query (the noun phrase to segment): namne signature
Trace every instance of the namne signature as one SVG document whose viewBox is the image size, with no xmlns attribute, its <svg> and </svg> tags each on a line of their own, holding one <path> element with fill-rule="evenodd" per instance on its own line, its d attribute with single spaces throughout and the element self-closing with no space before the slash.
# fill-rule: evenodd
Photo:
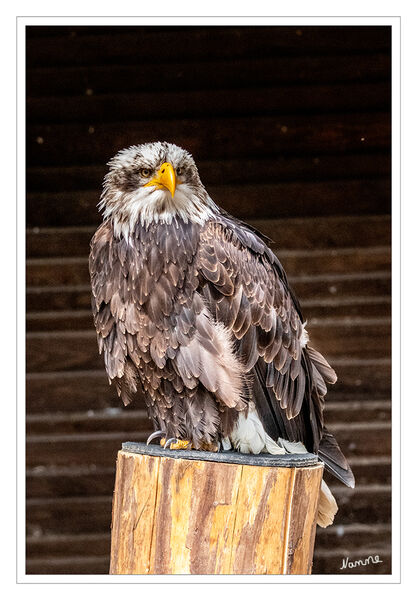
<svg viewBox="0 0 417 600">
<path fill-rule="evenodd" d="M 349 560 L 349 557 L 345 557 L 342 561 L 342 565 L 339 570 L 342 570 L 347 568 L 352 569 L 361 566 L 367 566 L 371 564 L 375 564 L 383 562 L 378 555 L 372 556 L 371 555 L 366 558 L 353 561 Z"/>
</svg>

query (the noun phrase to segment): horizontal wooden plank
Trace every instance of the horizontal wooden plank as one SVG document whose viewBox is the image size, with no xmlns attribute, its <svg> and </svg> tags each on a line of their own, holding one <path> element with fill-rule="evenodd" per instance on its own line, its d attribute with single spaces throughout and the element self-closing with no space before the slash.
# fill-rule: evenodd
<svg viewBox="0 0 417 600">
<path fill-rule="evenodd" d="M 101 410 L 76 411 L 64 412 L 65 408 L 71 410 L 70 406 L 61 408 L 60 412 L 28 414 L 26 421 L 26 435 L 47 435 L 51 434 L 117 431 L 138 431 L 150 429 L 147 413 L 144 409 L 138 409 L 126 411 L 121 405 L 117 408 L 108 408 Z M 389 423 L 391 415 L 390 402 L 378 400 L 359 401 L 334 402 L 327 402 L 325 412 L 326 424 L 332 424 L 334 429 L 339 428 L 339 423 L 346 423 L 355 427 L 360 427 L 362 423 L 374 423 L 376 427 L 381 423 Z"/>
<path fill-rule="evenodd" d="M 336 274 L 389 270 L 391 265 L 391 255 L 390 248 L 386 247 L 323 249 L 297 250 L 287 250 L 275 248 L 279 259 L 285 270 L 289 274 L 300 276 L 304 275 Z M 26 282 L 28 286 L 50 286 L 89 284 L 90 280 L 88 265 L 88 256 L 82 257 L 42 258 L 28 259 L 26 263 Z"/>
<path fill-rule="evenodd" d="M 158 91 L 147 91 L 123 94 L 118 91 L 113 93 L 55 97 L 52 103 L 49 97 L 29 97 L 27 101 L 27 116 L 31 123 L 97 122 L 113 122 L 116 115 L 123 114 L 125 119 L 133 121 L 149 119 L 158 119 L 168 113 L 170 118 L 204 117 L 208 113 L 212 116 L 264 115 L 269 113 L 290 114 L 313 112 L 317 113 L 383 110 L 389 110 L 391 95 L 390 82 L 385 82 L 364 83 L 342 83 L 307 85 L 260 87 L 250 89 L 242 88 L 232 90 L 228 87 L 221 90 L 206 89 L 196 90 L 166 91 L 162 94 Z"/>
<path fill-rule="evenodd" d="M 67 556 L 59 558 L 51 557 L 39 559 L 26 559 L 26 574 L 31 575 L 108 575 L 110 561 L 109 557 L 85 556 L 81 558 L 77 556 Z"/>
<path fill-rule="evenodd" d="M 357 317 L 358 318 L 326 320 L 310 323 L 308 329 L 312 346 L 317 348 L 322 352 L 330 356 L 348 356 L 366 358 L 383 358 L 389 356 L 390 344 L 390 322 L 385 318 L 377 318 L 369 319 Z M 98 353 L 95 331 L 86 331 L 35 332 L 27 334 L 27 372 L 42 371 L 54 371 L 80 369 L 96 369 L 102 367 L 103 359 Z"/>
<path fill-rule="evenodd" d="M 42 535 L 98 533 L 109 531 L 111 518 L 111 496 L 98 496 L 94 497 L 46 498 L 28 499 L 26 511 L 28 535 Z M 358 522 L 388 523 L 390 518 L 390 500 L 391 494 L 389 486 L 373 485 L 369 486 L 359 486 L 353 490 L 346 489 L 340 490 L 333 488 L 339 507 L 336 519 L 338 525 L 345 525 Z"/>
<path fill-rule="evenodd" d="M 390 296 L 374 297 L 359 297 L 334 298 L 308 301 L 303 301 L 303 314 L 307 320 L 319 318 L 355 316 L 370 317 L 389 317 L 391 313 L 391 300 Z M 91 310 L 84 310 L 64 311 L 43 311 L 26 313 L 26 331 L 47 331 L 88 329 L 93 326 L 92 314 Z"/>
<path fill-rule="evenodd" d="M 77 557 L 100 557 L 106 557 L 110 551 L 110 532 L 106 533 L 102 533 L 78 535 L 60 535 L 28 536 L 26 540 L 26 546 L 27 556 L 30 560 L 37 559 L 65 558 L 70 556 Z"/>
<path fill-rule="evenodd" d="M 88 256 L 90 241 L 95 231 L 96 227 L 84 226 L 77 227 L 58 227 L 44 228 L 34 227 L 26 229 L 26 257 L 31 258 L 57 257 Z"/>
<path fill-rule="evenodd" d="M 391 457 L 389 456 L 376 455 L 364 456 L 356 456 L 349 454 L 349 462 L 355 477 L 356 485 L 371 485 L 378 484 L 389 485 L 391 482 Z M 331 476 L 327 470 L 324 478 L 329 485 L 332 485 L 340 483 L 336 478 Z"/>
<path fill-rule="evenodd" d="M 114 386 L 109 385 L 104 368 L 96 371 L 67 371 L 27 374 L 26 394 L 27 408 L 28 413 L 65 411 L 102 410 L 112 408 L 120 408 L 120 402 Z M 138 409 L 137 404 L 131 408 Z"/>
<path fill-rule="evenodd" d="M 78 286 L 39 287 L 28 287 L 26 291 L 26 303 L 28 311 L 57 310 L 91 310 L 91 285 L 80 285 Z"/>
<path fill-rule="evenodd" d="M 198 167 L 201 179 L 205 185 L 217 184 L 255 183 L 261 182 L 324 180 L 339 178 L 345 179 L 389 176 L 391 167 L 390 157 L 388 151 L 356 154 L 345 153 L 342 161 L 338 155 L 321 155 L 291 156 L 277 155 L 269 159 L 253 157 L 245 158 L 245 166 L 243 170 L 241 160 L 232 158 L 219 160 L 199 160 Z M 104 161 L 101 165 L 51 166 L 31 167 L 27 168 L 27 187 L 30 192 L 51 192 L 89 190 L 101 190 L 103 179 L 107 171 Z"/>
<path fill-rule="evenodd" d="M 375 422 L 373 423 L 345 423 L 338 426 L 335 424 L 329 425 L 329 429 L 335 436 L 342 451 L 348 456 L 389 455 L 391 452 L 391 427 L 390 423 Z"/>
<path fill-rule="evenodd" d="M 60 38 L 64 37 L 71 38 L 77 36 L 88 36 L 102 34 L 110 36 L 128 33 L 134 33 L 138 30 L 138 25 L 95 25 L 89 26 L 72 23 L 67 25 L 30 25 L 26 27 L 26 39 L 43 37 L 44 38 Z M 164 30 L 166 26 L 151 25 L 146 27 L 149 31 L 160 32 Z M 171 31 L 183 31 L 186 26 L 176 25 L 170 25 Z"/>
<path fill-rule="evenodd" d="M 114 487 L 115 468 L 113 462 L 109 460 L 109 466 L 90 464 L 81 464 L 70 467 L 64 465 L 54 466 L 44 466 L 40 465 L 28 469 L 26 477 L 26 493 L 28 498 L 44 497 L 45 498 L 79 496 L 111 495 Z M 391 461 L 389 456 L 371 456 L 349 456 L 349 462 L 354 473 L 357 485 L 384 484 L 389 484 L 391 479 Z M 326 482 L 338 485 L 338 481 L 332 478 L 326 470 Z"/>
<path fill-rule="evenodd" d="M 102 410 L 109 408 L 120 408 L 120 402 L 114 386 L 109 386 L 103 365 L 99 370 L 92 370 L 80 371 L 75 370 L 37 373 L 31 373 L 27 375 L 26 395 L 26 406 L 29 413 L 47 412 Z M 329 389 L 328 400 L 340 398 L 345 401 L 347 395 L 357 398 L 370 393 L 373 398 L 385 398 L 390 395 L 391 377 L 391 370 L 390 361 L 386 359 L 349 359 L 336 357 L 331 359 L 331 363 L 337 372 L 339 381 Z M 123 410 L 134 410 L 141 408 L 137 402 Z"/>
<path fill-rule="evenodd" d="M 390 455 L 385 456 L 381 454 L 372 454 L 372 447 L 368 456 L 365 444 L 362 455 L 352 453 L 349 449 L 349 444 L 342 446 L 344 453 L 347 457 L 350 465 L 355 477 L 356 486 L 361 485 L 391 485 L 391 470 L 392 468 Z M 340 485 L 340 481 L 327 470 L 325 470 L 325 480 L 331 489 Z M 384 444 L 387 452 L 390 452 L 390 447 L 384 439 Z M 339 441 L 338 432 L 334 432 L 337 440 Z M 369 435 L 372 435 L 372 431 L 370 431 Z M 361 442 L 366 444 L 366 440 Z"/>
<path fill-rule="evenodd" d="M 389 524 L 355 524 L 349 525 L 333 525 L 325 529 L 318 527 L 316 533 L 316 539 L 313 564 L 313 573 L 326 573 L 335 572 L 341 574 L 365 574 L 390 573 L 391 545 L 391 528 Z M 350 562 L 356 559 L 366 559 L 370 554 L 373 556 L 378 555 L 382 562 L 365 566 L 360 565 L 354 569 L 341 570 L 344 559 L 348 557 Z M 332 548 L 333 552 L 329 552 Z"/>
<path fill-rule="evenodd" d="M 335 401 L 331 401 L 332 393 L 329 394 L 330 399 L 325 404 L 325 420 L 328 425 L 341 423 L 372 422 L 380 422 L 389 423 L 391 419 L 391 402 L 388 400 L 349 400 L 345 401 L 341 400 Z"/>
<path fill-rule="evenodd" d="M 320 302 L 322 298 L 331 298 L 338 299 L 358 293 L 368 297 L 387 295 L 391 294 L 391 287 L 390 272 L 386 271 L 377 271 L 379 272 L 361 273 L 354 273 L 339 275 L 332 275 L 334 274 L 315 276 L 289 276 L 289 281 L 298 298 L 300 299 L 302 307 L 304 299 L 313 299 Z"/>
<path fill-rule="evenodd" d="M 278 116 L 254 116 L 249 119 L 240 117 L 188 119 L 100 123 L 93 120 L 88 124 L 29 124 L 27 130 L 27 154 L 28 166 L 45 165 L 64 165 L 105 163 L 118 151 L 133 144 L 147 143 L 151 140 L 175 140 L 176 144 L 190 151 L 198 163 L 202 159 L 239 158 L 253 156 L 265 156 L 271 159 L 274 155 L 327 154 L 332 153 L 342 155 L 347 152 L 367 152 L 374 150 L 388 150 L 390 143 L 390 114 L 386 112 L 295 116 L 283 114 Z"/>
<path fill-rule="evenodd" d="M 371 549 L 367 548 L 364 550 L 371 551 L 373 557 L 378 556 L 380 562 L 366 566 L 359 566 L 348 572 L 340 570 L 344 560 L 347 555 L 350 561 L 367 558 L 368 555 L 359 548 L 354 552 L 344 549 L 336 555 L 317 551 L 314 557 L 312 575 L 336 575 L 340 574 L 367 575 L 382 575 L 391 573 L 391 556 L 390 547 L 384 546 L 379 546 Z M 42 575 L 78 575 L 82 574 L 103 575 L 109 573 L 109 558 L 103 558 L 94 556 L 81 558 L 71 556 L 60 559 L 50 558 L 26 560 L 26 573 Z"/>
<path fill-rule="evenodd" d="M 28 499 L 26 505 L 27 531 L 28 535 L 40 535 L 62 533 L 72 534 L 79 533 L 92 533 L 110 530 L 111 516 L 111 496 L 97 496 L 93 497 L 83 497 Z"/>
<path fill-rule="evenodd" d="M 322 575 L 382 575 L 391 574 L 391 545 L 389 544 L 380 544 L 373 547 L 358 548 L 354 549 L 348 548 L 341 548 L 336 552 L 332 549 L 328 548 L 324 549 L 316 547 L 313 560 L 312 575 Z M 359 564 L 353 569 L 348 568 L 341 570 L 346 559 L 353 563 L 359 560 L 365 561 L 367 559 L 370 564 Z M 374 564 L 371 557 L 379 561 Z"/>
<path fill-rule="evenodd" d="M 308 249 L 354 247 L 389 246 L 391 241 L 391 223 L 389 215 L 351 216 L 344 215 L 339 217 L 326 217 L 283 219 L 251 219 L 248 223 L 273 240 L 273 249 Z M 95 227 L 79 226 L 80 227 L 29 228 L 26 232 L 26 252 L 28 258 L 88 256 L 90 241 L 95 231 Z"/>
<path fill-rule="evenodd" d="M 391 517 L 391 489 L 389 485 L 375 485 L 358 486 L 353 489 L 348 488 L 345 486 L 332 486 L 332 492 L 335 497 L 339 507 L 336 519 L 338 524 L 343 525 L 353 523 L 369 522 L 376 523 L 390 523 Z"/>
<path fill-rule="evenodd" d="M 317 575 L 336 575 L 341 574 L 366 575 L 391 574 L 391 554 L 389 546 L 378 546 L 371 549 L 365 548 L 365 555 L 359 546 L 353 553 L 349 548 L 341 550 L 336 555 L 318 551 L 314 555 L 312 574 Z M 80 575 L 84 574 L 95 575 L 107 575 L 109 571 L 109 557 L 98 557 L 94 556 L 84 557 L 71 556 L 58 558 L 27 559 L 26 564 L 26 573 L 42 575 Z M 347 573 L 340 570 L 344 558 L 348 555 L 350 561 L 368 558 L 366 552 L 371 550 L 372 557 L 378 556 L 380 562 L 366 566 L 359 566 Z"/>
<path fill-rule="evenodd" d="M 40 465 L 33 468 L 28 468 L 26 475 L 26 498 L 47 498 L 81 496 L 112 495 L 114 487 L 115 475 L 115 468 L 114 461 L 110 460 L 108 466 L 92 464 L 82 464 L 70 467 L 63 465 L 50 467 Z"/>
<path fill-rule="evenodd" d="M 43 331 L 85 329 L 93 327 L 92 312 L 89 310 L 80 310 L 78 311 L 55 311 L 47 312 L 47 311 L 28 313 L 26 315 L 26 331 Z"/>
<path fill-rule="evenodd" d="M 32 333 L 27 333 L 26 350 L 26 363 L 28 372 L 69 370 L 84 369 L 98 369 L 103 366 L 103 358 L 98 355 L 97 344 L 95 332 L 92 330 L 76 332 L 72 331 Z"/>
<path fill-rule="evenodd" d="M 314 299 L 302 302 L 304 317 L 308 320 L 317 318 L 336 317 L 343 317 L 347 316 L 352 317 L 358 316 L 367 317 L 388 317 L 391 313 L 391 296 L 366 297 L 360 296 L 348 296 L 343 298 Z"/>
<path fill-rule="evenodd" d="M 262 184 L 211 186 L 208 191 L 217 204 L 233 215 L 244 220 L 258 218 L 269 219 L 300 217 L 347 215 L 390 214 L 390 192 L 389 181 L 383 178 L 369 180 L 341 180 L 322 182 Z M 27 194 L 27 226 L 34 227 L 96 225 L 102 220 L 97 208 L 100 195 L 99 191 L 83 191 L 79 192 L 41 193 Z"/>
<path fill-rule="evenodd" d="M 28 436 L 26 442 L 27 452 L 26 463 L 28 468 L 35 470 L 50 468 L 58 469 L 63 467 L 72 469 L 81 466 L 87 465 L 95 469 L 110 468 L 114 466 L 117 454 L 124 441 L 144 442 L 153 430 L 149 420 L 149 428 L 138 432 L 127 431 L 86 433 L 36 436 Z"/>
<path fill-rule="evenodd" d="M 27 437 L 27 464 L 31 467 L 68 465 L 69 466 L 83 465 L 87 462 L 99 466 L 111 466 L 122 443 L 126 441 L 145 441 L 153 429 L 148 421 L 148 428 L 140 431 L 140 423 L 136 431 L 96 432 L 52 435 L 35 435 Z M 330 429 L 335 435 L 342 450 L 348 456 L 386 456 L 390 451 L 391 441 L 390 430 L 381 423 L 376 423 L 375 427 L 370 424 L 355 424 L 355 427 L 347 428 L 342 430 L 337 428 Z"/>
<path fill-rule="evenodd" d="M 26 442 L 27 453 L 26 457 L 27 467 L 60 466 L 73 466 L 87 464 L 110 467 L 114 462 L 123 442 L 127 441 L 144 442 L 152 431 L 151 425 L 147 430 L 137 433 L 119 431 L 115 432 L 85 433 L 51 436 L 35 436 L 27 437 Z"/>
<path fill-rule="evenodd" d="M 85 256 L 81 258 L 56 258 L 28 259 L 26 262 L 26 281 L 28 286 L 53 286 L 70 285 L 89 284 L 90 278 L 88 268 L 88 258 Z"/>
<path fill-rule="evenodd" d="M 328 55 L 314 56 L 307 54 L 303 56 L 271 57 L 212 61 L 205 61 L 202 69 L 200 63 L 180 62 L 157 68 L 158 76 L 155 76 L 155 64 L 141 62 L 133 65 L 92 65 L 88 67 L 76 67 L 69 65 L 64 68 L 49 67 L 29 68 L 27 74 L 27 93 L 29 97 L 89 94 L 102 94 L 116 89 L 120 92 L 134 92 L 151 89 L 160 91 L 202 89 L 215 89 L 225 87 L 272 85 L 295 83 L 324 83 L 346 81 L 353 82 L 362 81 L 367 82 L 389 79 L 390 58 L 388 53 L 374 52 L 370 54 L 357 54 L 353 61 L 351 55 Z"/>
<path fill-rule="evenodd" d="M 348 296 L 353 296 L 360 292 L 361 296 L 369 298 L 376 296 L 388 296 L 391 292 L 390 271 L 379 271 L 377 272 L 346 274 L 311 276 L 293 276 L 289 273 L 289 280 L 303 307 L 303 302 L 309 300 L 320 302 L 324 300 L 344 298 Z M 31 312 L 63 310 L 91 310 L 91 288 L 89 284 L 73 286 L 46 286 L 27 287 L 26 294 L 27 311 Z"/>
<path fill-rule="evenodd" d="M 374 399 L 391 391 L 391 363 L 389 358 L 365 358 L 347 359 L 327 356 L 338 375 L 338 381 L 331 389 L 330 393 L 332 398 L 335 398 L 337 394 L 342 395 L 346 393 L 353 393 L 355 390 L 357 394 L 371 394 Z"/>
<path fill-rule="evenodd" d="M 47 535 L 39 537 L 28 537 L 26 543 L 27 555 L 31 560 L 45 558 L 63 558 L 67 556 L 91 556 L 106 556 L 110 550 L 110 533 L 105 533 L 95 534 L 73 535 Z M 338 527 L 332 526 L 325 529 L 319 527 L 316 532 L 316 550 L 325 549 L 331 546 L 335 548 L 341 547 L 355 550 L 359 548 L 364 549 L 387 544 L 391 534 L 391 527 L 386 524 L 374 525 L 355 524 Z"/>
<path fill-rule="evenodd" d="M 324 355 L 335 356 L 340 356 L 344 355 L 367 358 L 383 358 L 390 357 L 391 341 L 391 326 L 389 320 L 382 318 L 374 318 L 351 317 L 342 319 L 325 319 L 309 320 L 308 329 L 311 345 L 321 351 Z"/>
<path fill-rule="evenodd" d="M 50 435 L 87 433 L 90 432 L 115 432 L 119 431 L 130 432 L 147 431 L 151 426 L 147 413 L 144 409 L 124 411 L 120 405 L 118 408 L 106 409 L 99 411 L 90 410 L 86 412 L 77 412 L 63 413 L 65 412 L 28 415 L 26 421 L 26 431 L 27 435 Z"/>
<path fill-rule="evenodd" d="M 28 38 L 26 52 L 28 67 L 58 65 L 76 65 L 122 63 L 160 62 L 164 64 L 181 60 L 188 61 L 222 59 L 231 57 L 258 56 L 265 56 L 300 53 L 305 54 L 336 53 L 346 54 L 347 51 L 375 51 L 388 50 L 390 45 L 390 27 L 361 27 L 328 26 L 276 27 L 254 26 L 249 27 L 221 26 L 188 27 L 180 32 L 167 26 L 164 30 L 156 31 L 146 27 L 139 27 L 133 32 L 129 31 L 112 34 L 111 29 L 96 34 L 53 37 Z M 161 52 L 161 48 L 169 48 L 169 52 Z"/>
<path fill-rule="evenodd" d="M 377 547 L 389 547 L 391 540 L 391 528 L 389 524 L 351 524 L 338 526 L 337 524 L 324 528 L 317 527 L 316 534 L 315 552 L 319 555 L 322 549 L 325 551 L 333 547 L 337 553 L 339 548 L 348 549 L 355 552 L 359 550 L 363 551 Z"/>
</svg>

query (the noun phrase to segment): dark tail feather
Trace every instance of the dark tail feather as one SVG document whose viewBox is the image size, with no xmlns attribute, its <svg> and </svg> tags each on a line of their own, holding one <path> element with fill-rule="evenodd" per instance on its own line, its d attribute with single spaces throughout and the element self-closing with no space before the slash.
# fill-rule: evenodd
<svg viewBox="0 0 417 600">
<path fill-rule="evenodd" d="M 323 356 L 316 350 L 310 346 L 307 346 L 306 349 L 308 355 L 325 382 L 330 384 L 334 384 L 337 380 L 337 376 L 333 368 L 329 364 Z"/>
<path fill-rule="evenodd" d="M 353 488 L 355 487 L 355 479 L 347 461 L 340 449 L 333 435 L 324 428 L 322 438 L 319 445 L 318 455 L 322 460 L 329 471 L 347 486 Z"/>
</svg>

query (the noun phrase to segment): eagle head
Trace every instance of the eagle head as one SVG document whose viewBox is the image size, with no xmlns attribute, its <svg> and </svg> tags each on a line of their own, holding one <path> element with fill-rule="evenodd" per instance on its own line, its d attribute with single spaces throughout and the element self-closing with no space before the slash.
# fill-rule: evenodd
<svg viewBox="0 0 417 600">
<path fill-rule="evenodd" d="M 128 236 L 139 221 L 144 227 L 153 222 L 171 223 L 174 217 L 179 217 L 186 221 L 203 223 L 218 210 L 202 184 L 192 155 L 178 146 L 167 142 L 156 142 L 128 147 L 120 151 L 108 162 L 109 170 L 105 177 L 103 189 L 99 205 L 105 219 L 112 219 L 115 234 Z"/>
</svg>

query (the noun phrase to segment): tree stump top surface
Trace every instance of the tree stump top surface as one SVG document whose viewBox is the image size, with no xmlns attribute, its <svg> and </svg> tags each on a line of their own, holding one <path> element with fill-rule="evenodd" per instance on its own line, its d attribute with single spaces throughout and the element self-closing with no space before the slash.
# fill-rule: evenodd
<svg viewBox="0 0 417 600">
<path fill-rule="evenodd" d="M 175 450 L 165 449 L 158 445 L 154 444 L 148 445 L 144 443 L 127 441 L 121 445 L 123 451 L 137 454 L 168 458 L 205 461 L 222 463 L 248 465 L 266 467 L 282 467 L 291 468 L 312 466 L 318 464 L 319 460 L 317 456 L 311 453 L 276 455 L 262 454 L 256 455 L 244 454 L 233 451 L 214 452 L 210 452 L 199 450 Z"/>
</svg>

